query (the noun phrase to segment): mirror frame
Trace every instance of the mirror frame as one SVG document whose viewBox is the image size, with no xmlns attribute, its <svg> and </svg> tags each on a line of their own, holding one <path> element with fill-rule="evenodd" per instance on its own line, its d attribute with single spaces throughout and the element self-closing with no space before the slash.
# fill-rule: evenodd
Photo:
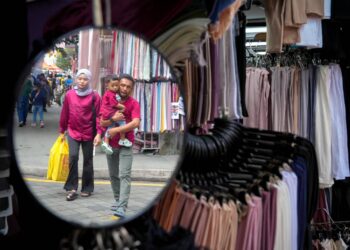
<svg viewBox="0 0 350 250">
<path fill-rule="evenodd" d="M 186 116 L 186 102 L 184 85 L 175 72 L 173 68 L 174 66 L 170 64 L 166 57 L 160 52 L 156 46 L 142 35 L 123 28 L 119 28 L 115 26 L 101 27 L 95 27 L 91 25 L 87 25 L 71 30 L 64 34 L 49 42 L 49 44 L 45 44 L 43 48 L 27 61 L 26 65 L 23 69 L 20 76 L 16 82 L 14 99 L 12 104 L 12 109 L 9 113 L 9 122 L 8 135 L 11 139 L 10 148 L 11 154 L 14 160 L 14 164 L 21 178 L 20 178 L 26 188 L 25 192 L 29 194 L 32 199 L 51 215 L 57 218 L 58 220 L 75 228 L 96 229 L 105 229 L 118 227 L 128 223 L 140 217 L 150 211 L 154 207 L 170 186 L 172 180 L 174 180 L 180 169 L 183 163 L 188 130 L 187 127 L 187 120 L 184 121 L 184 131 L 176 130 L 182 133 L 180 153 L 172 172 L 161 191 L 142 209 L 137 212 L 118 220 L 114 220 L 110 222 L 96 224 L 95 222 L 87 225 L 74 221 L 70 221 L 56 211 L 54 211 L 46 206 L 45 203 L 38 199 L 28 183 L 24 180 L 18 158 L 18 154 L 15 150 L 14 131 L 16 111 L 15 106 L 18 97 L 25 80 L 27 78 L 35 64 L 41 60 L 47 52 L 48 53 L 53 47 L 53 45 L 71 34 L 75 34 L 83 30 L 94 29 L 103 30 L 107 29 L 114 30 L 118 30 L 132 34 L 143 40 L 156 50 L 170 67 L 170 71 L 177 83 L 183 100 L 185 112 L 185 118 Z"/>
</svg>

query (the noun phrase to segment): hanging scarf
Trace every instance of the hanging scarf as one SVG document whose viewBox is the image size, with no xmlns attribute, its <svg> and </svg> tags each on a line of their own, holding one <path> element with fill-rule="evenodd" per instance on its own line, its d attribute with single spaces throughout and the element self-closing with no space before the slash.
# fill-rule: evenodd
<svg viewBox="0 0 350 250">
<path fill-rule="evenodd" d="M 82 74 L 84 74 L 88 79 L 88 84 L 84 89 L 78 88 L 78 86 L 74 86 L 74 89 L 77 95 L 80 96 L 86 96 L 92 93 L 93 89 L 91 87 L 91 72 L 87 69 L 81 69 L 77 72 L 76 77 L 77 77 Z"/>
</svg>

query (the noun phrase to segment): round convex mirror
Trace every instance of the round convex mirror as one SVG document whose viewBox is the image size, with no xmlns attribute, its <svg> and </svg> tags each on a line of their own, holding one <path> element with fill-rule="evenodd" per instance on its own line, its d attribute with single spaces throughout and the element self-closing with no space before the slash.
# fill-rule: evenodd
<svg viewBox="0 0 350 250">
<path fill-rule="evenodd" d="M 152 205 L 165 187 L 179 164 L 183 141 L 184 127 L 184 107 L 179 85 L 167 62 L 150 43 L 135 35 L 119 29 L 108 29 L 86 28 L 68 34 L 57 40 L 54 45 L 38 56 L 30 69 L 24 73 L 18 87 L 17 100 L 13 123 L 13 137 L 16 157 L 20 172 L 31 193 L 47 209 L 64 220 L 87 227 L 104 226 L 109 223 L 124 222 L 136 216 Z"/>
</svg>

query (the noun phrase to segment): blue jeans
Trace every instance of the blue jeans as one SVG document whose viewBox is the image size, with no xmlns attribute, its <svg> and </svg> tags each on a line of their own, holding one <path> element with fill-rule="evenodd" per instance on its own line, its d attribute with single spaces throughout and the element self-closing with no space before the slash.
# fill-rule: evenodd
<svg viewBox="0 0 350 250">
<path fill-rule="evenodd" d="M 122 121 L 114 122 L 109 126 L 108 127 L 106 131 L 106 134 L 105 134 L 107 138 L 110 138 L 109 131 L 110 129 L 116 127 L 116 125 L 122 126 L 126 124 L 125 120 L 120 120 Z"/>
<path fill-rule="evenodd" d="M 36 123 L 36 121 L 37 113 L 39 112 L 40 121 L 41 121 L 45 120 L 43 118 L 43 106 L 41 105 L 33 105 L 33 121 L 31 122 Z"/>
<path fill-rule="evenodd" d="M 17 105 L 17 109 L 18 121 L 21 122 L 26 123 L 26 120 L 28 112 L 29 100 L 28 96 L 21 96 L 18 98 Z"/>
<path fill-rule="evenodd" d="M 106 155 L 111 183 L 112 188 L 114 197 L 117 202 L 118 207 L 126 208 L 129 200 L 131 185 L 131 172 L 133 157 L 132 148 L 120 147 L 122 148 L 113 148 L 113 155 Z"/>
</svg>

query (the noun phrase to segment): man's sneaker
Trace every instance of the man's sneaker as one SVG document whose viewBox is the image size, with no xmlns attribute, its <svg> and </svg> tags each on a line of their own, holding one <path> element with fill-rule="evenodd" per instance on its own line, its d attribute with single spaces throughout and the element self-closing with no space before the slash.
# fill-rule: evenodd
<svg viewBox="0 0 350 250">
<path fill-rule="evenodd" d="M 120 139 L 118 143 L 120 146 L 129 147 L 133 146 L 132 145 L 132 143 L 127 139 L 123 139 L 125 140 Z"/>
<path fill-rule="evenodd" d="M 19 126 L 18 124 L 19 127 L 23 127 L 24 125 L 23 121 L 19 122 Z"/>
<path fill-rule="evenodd" d="M 114 214 L 116 216 L 121 217 L 119 218 L 124 218 L 125 216 L 125 209 L 122 207 L 118 207 Z"/>
<path fill-rule="evenodd" d="M 44 122 L 42 120 L 40 123 L 40 128 L 44 128 Z"/>
<path fill-rule="evenodd" d="M 116 202 L 112 204 L 110 210 L 115 212 L 118 208 L 119 206 L 120 205 Z"/>
<path fill-rule="evenodd" d="M 112 155 L 113 154 L 113 150 L 111 146 L 109 145 L 104 141 L 103 141 L 101 145 L 102 150 L 108 155 Z"/>
</svg>

